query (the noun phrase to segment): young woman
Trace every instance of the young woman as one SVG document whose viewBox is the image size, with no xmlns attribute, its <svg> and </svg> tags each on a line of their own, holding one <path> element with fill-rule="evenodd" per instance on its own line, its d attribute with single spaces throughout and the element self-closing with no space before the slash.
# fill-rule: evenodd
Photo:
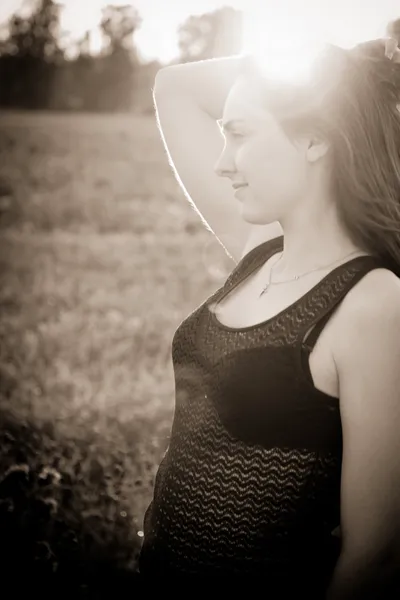
<svg viewBox="0 0 400 600">
<path fill-rule="evenodd" d="M 158 73 L 154 92 L 160 129 L 171 164 L 187 196 L 237 264 L 223 286 L 180 324 L 172 340 L 172 354 L 176 385 L 176 406 L 169 447 L 159 468 L 152 501 L 146 513 L 140 571 L 143 576 L 195 575 L 233 578 L 237 576 L 261 577 L 266 597 L 302 597 L 338 600 L 394 597 L 400 571 L 400 95 L 400 52 L 394 39 L 367 42 L 348 50 L 329 46 L 316 63 L 311 82 L 295 88 L 266 80 L 248 55 L 167 67 Z"/>
</svg>

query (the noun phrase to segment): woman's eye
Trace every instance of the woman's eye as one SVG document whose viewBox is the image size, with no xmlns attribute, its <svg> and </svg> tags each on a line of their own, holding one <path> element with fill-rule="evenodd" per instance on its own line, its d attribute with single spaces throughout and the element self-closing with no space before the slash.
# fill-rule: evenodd
<svg viewBox="0 0 400 600">
<path fill-rule="evenodd" d="M 237 132 L 229 130 L 224 130 L 220 124 L 221 123 L 217 122 L 219 126 L 222 137 L 226 139 L 232 139 L 237 140 L 241 139 L 245 137 L 245 133 Z"/>
</svg>

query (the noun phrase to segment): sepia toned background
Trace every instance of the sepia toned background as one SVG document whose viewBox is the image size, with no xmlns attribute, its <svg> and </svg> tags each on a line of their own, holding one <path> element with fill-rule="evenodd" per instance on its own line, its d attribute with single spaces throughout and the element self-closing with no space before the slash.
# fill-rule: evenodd
<svg viewBox="0 0 400 600">
<path fill-rule="evenodd" d="M 152 92 L 155 74 L 164 65 L 232 54 L 249 48 L 251 22 L 255 28 L 258 3 L 230 2 L 133 2 L 122 6 L 100 2 L 64 2 L 64 7 L 49 0 L 33 2 L 1 2 L 0 83 L 0 555 L 4 569 L 29 572 L 43 585 L 70 585 L 76 597 L 100 597 L 104 581 L 129 581 L 136 573 L 145 510 L 151 498 L 157 466 L 166 449 L 174 408 L 174 385 L 171 358 L 171 339 L 179 323 L 225 281 L 234 264 L 189 204 L 172 173 L 157 127 Z M 360 39 L 380 35 L 388 20 L 398 16 L 396 2 L 344 3 L 304 2 L 300 11 L 297 3 L 288 1 L 278 8 L 265 2 L 265 29 L 277 44 L 297 34 L 304 37 L 311 18 L 315 32 L 350 45 Z M 223 22 L 226 39 L 218 38 Z"/>
</svg>

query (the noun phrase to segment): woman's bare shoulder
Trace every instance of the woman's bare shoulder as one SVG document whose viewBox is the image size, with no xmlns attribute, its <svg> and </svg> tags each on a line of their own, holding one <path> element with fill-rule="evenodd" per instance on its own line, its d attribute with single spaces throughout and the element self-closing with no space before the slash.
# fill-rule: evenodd
<svg viewBox="0 0 400 600">
<path fill-rule="evenodd" d="M 365 274 L 346 295 L 339 307 L 337 313 L 334 341 L 334 347 L 335 363 L 340 362 L 340 356 L 346 352 L 350 332 L 364 327 L 373 320 L 374 322 L 382 320 L 389 316 L 388 310 L 392 307 L 396 308 L 397 303 L 400 311 L 400 279 L 392 270 L 382 267 L 378 267 Z M 352 344 L 355 352 L 354 346 L 359 338 L 355 334 Z"/>
<path fill-rule="evenodd" d="M 394 272 L 387 268 L 383 267 L 378 267 L 371 270 L 362 277 L 350 291 L 346 297 L 347 301 L 344 305 L 346 306 L 349 315 L 359 313 L 360 309 L 370 310 L 377 306 L 381 305 L 382 300 L 389 297 L 391 295 L 400 293 L 400 278 Z"/>
</svg>

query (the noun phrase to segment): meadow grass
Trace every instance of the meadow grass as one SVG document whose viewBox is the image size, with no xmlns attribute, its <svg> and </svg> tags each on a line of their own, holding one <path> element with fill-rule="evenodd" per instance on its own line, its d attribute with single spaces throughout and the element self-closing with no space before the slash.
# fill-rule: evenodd
<svg viewBox="0 0 400 600">
<path fill-rule="evenodd" d="M 234 264 L 188 202 L 173 175 L 153 116 L 14 112 L 0 114 L 0 249 L 1 271 L 0 300 L 0 423 L 0 524 L 3 533 L 0 545 L 11 570 L 14 562 L 49 573 L 79 574 L 80 585 L 103 569 L 135 571 L 145 510 L 152 494 L 156 469 L 167 446 L 174 405 L 174 381 L 171 357 L 171 341 L 178 324 L 223 283 Z M 27 549 L 21 560 L 21 546 Z"/>
</svg>

